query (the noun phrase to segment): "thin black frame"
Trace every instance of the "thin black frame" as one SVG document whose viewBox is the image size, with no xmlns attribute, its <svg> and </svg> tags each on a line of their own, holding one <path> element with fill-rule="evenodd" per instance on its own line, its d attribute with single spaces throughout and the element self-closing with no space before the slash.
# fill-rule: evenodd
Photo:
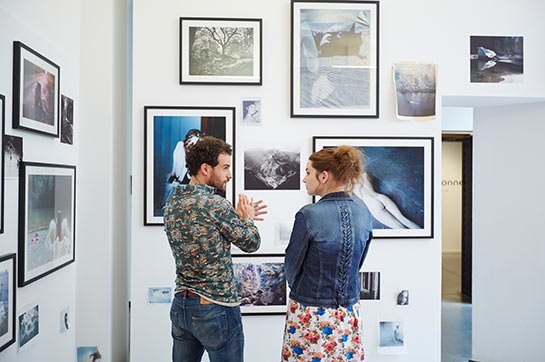
<svg viewBox="0 0 545 362">
<path fill-rule="evenodd" d="M 268 312 L 264 311 L 252 312 L 245 311 L 246 308 L 252 308 L 251 306 L 245 307 L 247 306 L 240 305 L 241 310 L 241 314 L 247 316 L 275 315 L 285 315 L 286 313 L 289 302 L 289 293 L 290 289 L 286 279 L 286 299 L 285 310 L 279 311 Z M 258 255 L 254 254 L 243 254 L 239 255 L 232 255 L 233 263 L 235 265 L 235 261 L 242 260 L 250 258 L 260 259 L 273 258 L 277 258 L 284 259 L 284 255 L 270 254 L 262 254 Z M 264 306 L 265 308 L 268 306 Z"/>
<path fill-rule="evenodd" d="M 16 321 L 17 317 L 16 312 L 16 293 L 17 289 L 16 282 L 16 253 L 7 254 L 0 257 L 0 264 L 8 260 L 12 259 L 13 264 L 12 273 L 11 278 L 12 276 L 12 289 L 13 287 L 12 296 L 12 303 L 11 307 L 12 311 L 11 310 L 12 318 L 12 338 L 4 344 L 0 346 L 0 353 L 4 350 L 14 343 L 15 343 L 16 339 Z"/>
<path fill-rule="evenodd" d="M 19 170 L 20 171 L 19 182 L 19 201 L 18 254 L 18 286 L 23 287 L 36 281 L 74 262 L 75 261 L 76 233 L 76 175 L 76 166 L 33 162 L 21 162 Z M 69 169 L 73 170 L 73 182 L 72 205 L 73 211 L 72 224 L 72 258 L 65 262 L 43 272 L 30 279 L 26 280 L 25 264 L 25 257 L 26 247 L 25 243 L 27 222 L 25 212 L 27 197 L 26 180 L 27 172 L 27 167 L 39 167 L 55 169 Z"/>
<path fill-rule="evenodd" d="M 313 136 L 313 152 L 316 152 L 316 142 L 321 139 L 342 140 L 404 140 L 425 141 L 429 141 L 430 167 L 430 175 L 429 214 L 429 233 L 415 236 L 409 235 L 380 236 L 374 235 L 372 239 L 427 239 L 434 238 L 434 181 L 435 177 L 434 172 L 434 144 L 435 140 L 434 137 L 399 137 L 395 136 L 389 137 L 377 137 L 355 136 Z M 313 202 L 316 202 L 316 196 L 312 197 Z M 425 222 L 423 230 L 427 229 L 426 228 Z"/>
<path fill-rule="evenodd" d="M 13 117 L 12 122 L 13 128 L 18 128 L 42 134 L 44 134 L 58 138 L 59 136 L 59 126 L 61 118 L 60 111 L 60 77 L 61 73 L 58 65 L 21 42 L 17 41 L 14 41 L 13 46 L 13 89 L 12 112 Z M 39 58 L 53 67 L 57 69 L 57 77 L 56 81 L 57 89 L 56 88 L 57 101 L 54 106 L 57 112 L 57 117 L 53 117 L 56 122 L 56 127 L 53 125 L 55 132 L 49 132 L 37 129 L 27 125 L 22 125 L 21 122 L 22 114 L 20 114 L 20 94 L 22 85 L 23 77 L 21 77 L 21 48 Z"/>
<path fill-rule="evenodd" d="M 2 139 L 0 144 L 1 150 L 1 169 L 0 174 L 1 180 L 0 185 L 1 189 L 0 194 L 0 234 L 4 233 L 4 190 L 5 182 L 4 178 L 5 174 L 5 153 L 4 146 L 5 124 L 5 96 L 0 94 L 0 101 L 1 105 L 0 114 L 2 125 L 1 123 L 2 131 Z"/>
<path fill-rule="evenodd" d="M 263 27 L 261 18 L 219 18 L 197 17 L 179 17 L 179 71 L 180 77 L 179 82 L 183 85 L 187 84 L 200 85 L 252 85 L 261 86 L 263 82 Z M 252 22 L 257 22 L 259 25 L 259 82 L 241 82 L 219 81 L 196 81 L 184 80 L 182 68 L 184 52 L 184 49 L 182 41 L 183 37 L 182 35 L 183 23 L 184 20 L 195 21 L 209 21 Z"/>
<path fill-rule="evenodd" d="M 380 26 L 380 10 L 379 1 L 350 1 L 306 0 L 291 0 L 290 39 L 291 46 L 290 47 L 290 117 L 293 118 L 379 118 L 379 100 L 380 90 L 379 86 L 380 82 L 380 65 L 380 44 L 379 40 Z M 295 3 L 342 4 L 368 4 L 376 6 L 376 68 L 375 103 L 375 113 L 373 114 L 354 115 L 350 114 L 296 114 L 294 110 L 294 41 L 294 7 Z"/>
<path fill-rule="evenodd" d="M 143 189 L 144 203 L 143 212 L 144 222 L 144 226 L 163 226 L 165 222 L 156 222 L 148 221 L 148 204 L 147 200 L 148 190 L 148 166 L 147 162 L 148 152 L 148 132 L 147 128 L 148 124 L 148 110 L 202 110 L 204 111 L 209 110 L 216 111 L 214 110 L 232 111 L 232 142 L 230 143 L 233 151 L 232 153 L 231 160 L 232 167 L 231 168 L 232 178 L 230 182 L 232 182 L 232 202 L 235 206 L 235 190 L 236 180 L 235 176 L 236 166 L 236 147 L 235 143 L 236 137 L 236 107 L 206 106 L 144 106 L 144 185 Z"/>
</svg>

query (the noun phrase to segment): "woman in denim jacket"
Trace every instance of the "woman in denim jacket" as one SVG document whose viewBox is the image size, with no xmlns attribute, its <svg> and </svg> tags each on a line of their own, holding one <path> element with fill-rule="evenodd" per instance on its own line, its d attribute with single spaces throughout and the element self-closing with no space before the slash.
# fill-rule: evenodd
<svg viewBox="0 0 545 362">
<path fill-rule="evenodd" d="M 363 360 L 364 354 L 361 338 L 361 322 L 359 314 L 359 285 L 358 274 L 367 253 L 372 236 L 372 216 L 363 201 L 352 192 L 355 186 L 360 184 L 363 171 L 363 154 L 359 149 L 347 146 L 329 148 L 313 153 L 309 159 L 303 180 L 310 195 L 322 197 L 317 203 L 306 205 L 296 214 L 294 226 L 286 252 L 285 265 L 285 274 L 291 290 L 285 328 L 282 355 L 282 361 L 329 361 Z"/>
</svg>

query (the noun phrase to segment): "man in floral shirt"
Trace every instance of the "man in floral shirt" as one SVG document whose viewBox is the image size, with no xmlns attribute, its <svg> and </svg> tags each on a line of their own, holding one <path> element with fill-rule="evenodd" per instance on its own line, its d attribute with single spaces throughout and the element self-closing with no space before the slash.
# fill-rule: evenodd
<svg viewBox="0 0 545 362">
<path fill-rule="evenodd" d="M 228 200 L 216 194 L 216 191 L 225 191 L 227 183 L 232 178 L 230 167 L 231 146 L 223 141 L 213 137 L 205 137 L 186 151 L 186 159 L 188 170 L 192 177 L 189 185 L 178 187 L 166 203 L 164 215 L 165 229 L 176 262 L 176 295 L 173 301 L 170 314 L 172 324 L 173 348 L 173 362 L 185 362 L 200 361 L 206 348 L 211 362 L 236 362 L 243 361 L 243 351 L 244 339 L 236 284 L 233 273 L 231 254 L 231 243 L 246 252 L 256 251 L 260 245 L 260 236 L 253 220 L 262 220 L 256 217 L 265 213 L 260 201 L 254 202 L 243 195 L 239 195 L 236 211 Z"/>
</svg>

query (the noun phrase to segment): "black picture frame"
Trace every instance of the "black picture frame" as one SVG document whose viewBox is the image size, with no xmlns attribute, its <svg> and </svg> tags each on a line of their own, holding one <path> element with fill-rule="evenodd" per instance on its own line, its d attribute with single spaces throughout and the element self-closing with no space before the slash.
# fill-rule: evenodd
<svg viewBox="0 0 545 362">
<path fill-rule="evenodd" d="M 233 150 L 231 164 L 232 178 L 229 182 L 224 196 L 234 204 L 235 198 L 235 180 L 236 160 L 235 133 L 236 107 L 192 106 L 144 106 L 144 113 L 144 226 L 164 226 L 162 211 L 167 198 L 177 185 L 186 184 L 190 178 L 184 165 L 174 159 L 176 154 L 180 156 L 175 159 L 185 162 L 185 153 L 183 147 L 183 141 L 189 130 L 195 129 L 202 132 L 206 135 L 222 139 L 232 146 Z M 155 144 L 155 139 L 161 139 L 161 144 Z M 181 174 L 177 176 L 175 171 L 179 169 Z"/>
<path fill-rule="evenodd" d="M 434 137 L 405 137 L 313 136 L 313 152 L 329 147 L 335 147 L 343 145 L 352 146 L 363 149 L 366 154 L 364 161 L 363 185 L 356 185 L 354 192 L 366 203 L 373 217 L 373 239 L 425 239 L 434 237 Z M 380 212 L 387 209 L 386 213 Z"/>
<path fill-rule="evenodd" d="M 31 162 L 22 162 L 20 166 L 19 187 L 19 205 L 18 286 L 23 287 L 44 277 L 74 262 L 75 258 L 76 189 L 76 166 Z M 42 244 L 41 249 L 34 246 Z M 29 248 L 30 244 L 34 248 Z"/>
<path fill-rule="evenodd" d="M 36 51 L 19 41 L 13 41 L 13 105 L 12 109 L 13 119 L 12 124 L 14 128 L 18 128 L 59 138 L 60 108 L 60 67 L 50 60 Z M 35 86 L 24 85 L 35 80 Z"/>
<path fill-rule="evenodd" d="M 1 179 L 0 184 L 0 234 L 4 233 L 4 190 L 5 178 L 4 180 L 5 172 L 5 151 L 4 147 L 5 123 L 5 96 L 0 94 L 0 117 L 2 132 L 2 136 L 0 141 L 1 157 L 1 168 L 0 175 Z"/>
<path fill-rule="evenodd" d="M 263 79 L 262 18 L 218 18 L 196 17 L 180 17 L 180 64 L 180 84 L 211 85 L 262 85 Z M 226 31 L 215 33 L 215 28 L 224 29 L 252 29 L 253 38 L 252 43 L 251 64 L 247 65 L 249 57 L 243 58 L 238 54 L 234 56 L 225 54 L 228 42 L 236 37 Z M 216 62 L 199 62 L 198 54 L 196 49 L 194 57 L 192 52 L 198 33 L 202 36 L 209 36 L 212 41 L 217 41 L 219 49 L 216 53 L 212 54 L 213 48 L 205 47 L 207 60 L 215 56 Z M 197 33 L 199 28 L 214 29 L 214 31 L 204 32 Z M 245 37 L 241 31 L 239 39 Z M 223 63 L 227 63 L 223 67 L 219 68 Z M 230 68 L 231 74 L 225 69 Z M 244 48 L 244 44 L 238 48 Z M 236 74 L 240 72 L 248 74 Z"/>
<path fill-rule="evenodd" d="M 0 256 L 0 303 L 7 303 L 7 309 L 5 324 L 4 321 L 0 321 L 0 353 L 11 345 L 16 342 L 16 289 L 16 254 L 13 253 Z M 8 282 L 7 291 L 4 290 L 3 282 Z M 4 277 L 4 273 L 8 274 Z M 6 308 L 5 304 L 2 308 Z"/>
<path fill-rule="evenodd" d="M 291 0 L 291 60 L 290 83 L 291 87 L 290 108 L 290 118 L 379 118 L 379 1 L 325 1 Z M 325 16 L 332 17 L 326 22 Z M 340 16 L 341 11 L 347 13 Z M 317 14 L 313 22 L 313 14 Z"/>
</svg>

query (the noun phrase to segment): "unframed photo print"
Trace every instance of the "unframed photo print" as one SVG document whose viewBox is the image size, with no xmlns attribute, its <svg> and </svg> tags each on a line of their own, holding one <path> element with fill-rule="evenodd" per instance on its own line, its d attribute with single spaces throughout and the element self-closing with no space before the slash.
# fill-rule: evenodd
<svg viewBox="0 0 545 362">
<path fill-rule="evenodd" d="M 262 103 L 260 99 L 255 99 L 245 98 L 240 102 L 242 103 L 241 108 L 241 125 L 248 126 L 262 126 L 263 122 L 262 121 Z"/>
<path fill-rule="evenodd" d="M 360 300 L 380 300 L 380 272 L 359 272 L 360 292 Z"/>
<path fill-rule="evenodd" d="M 77 347 L 77 362 L 94 362 L 101 361 L 102 356 L 101 355 L 99 351 L 97 346 L 79 346 L 81 347 Z"/>
<path fill-rule="evenodd" d="M 70 328 L 71 319 L 70 318 L 70 308 L 69 306 L 65 308 L 60 312 L 60 333 L 64 333 L 68 331 Z"/>
<path fill-rule="evenodd" d="M 150 287 L 148 291 L 148 300 L 149 304 L 166 304 L 171 303 L 172 299 L 172 288 L 170 287 Z"/>
<path fill-rule="evenodd" d="M 35 341 L 39 335 L 39 307 L 38 303 L 34 303 L 29 306 L 22 309 L 22 312 L 18 316 L 17 324 L 18 326 L 18 340 L 19 350 L 23 350 L 27 348 L 31 343 Z"/>
<path fill-rule="evenodd" d="M 404 321 L 379 321 L 379 340 L 378 353 L 383 354 L 402 354 L 406 353 L 406 345 L 405 336 Z"/>
<path fill-rule="evenodd" d="M 298 147 L 278 147 L 274 148 L 255 148 L 244 150 L 244 190 L 300 190 L 300 151 Z"/>
<path fill-rule="evenodd" d="M 23 138 L 9 135 L 3 135 L 4 145 L 5 178 L 17 178 L 19 175 L 19 164 L 23 158 Z"/>
</svg>

